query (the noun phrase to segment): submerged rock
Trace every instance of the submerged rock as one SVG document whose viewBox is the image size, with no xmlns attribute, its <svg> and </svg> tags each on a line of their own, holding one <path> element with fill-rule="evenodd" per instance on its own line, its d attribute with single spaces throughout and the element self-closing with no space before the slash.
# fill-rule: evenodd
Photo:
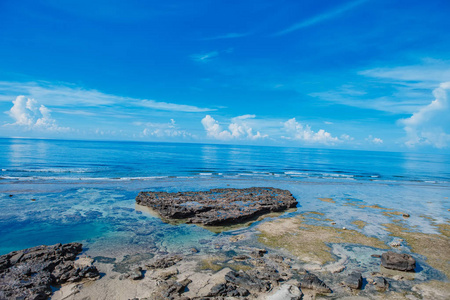
<svg viewBox="0 0 450 300">
<path fill-rule="evenodd" d="M 44 245 L 13 252 L 0 256 L 0 299 L 46 299 L 51 295 L 52 291 L 51 286 L 71 282 L 79 281 L 84 278 L 93 279 L 99 278 L 99 273 L 96 267 L 92 265 L 93 260 L 86 257 L 79 260 L 75 261 L 76 256 L 82 251 L 82 244 L 78 243 L 60 244 L 49 246 Z"/>
<path fill-rule="evenodd" d="M 187 219 L 187 223 L 193 223 L 211 226 L 218 225 L 227 225 L 240 223 L 271 212 L 277 212 L 296 207 L 297 201 L 289 191 L 273 188 L 262 188 L 254 187 L 243 189 L 213 189 L 208 191 L 196 192 L 180 192 L 176 193 L 156 192 L 140 192 L 136 198 L 136 203 L 140 205 L 145 205 L 157 211 L 163 218 L 170 219 Z"/>
<path fill-rule="evenodd" d="M 387 252 L 382 254 L 381 258 L 381 262 L 382 266 L 388 269 L 390 269 L 402 271 L 414 271 L 416 262 L 414 258 L 411 255 L 407 254 L 400 254 L 389 251 Z"/>
</svg>

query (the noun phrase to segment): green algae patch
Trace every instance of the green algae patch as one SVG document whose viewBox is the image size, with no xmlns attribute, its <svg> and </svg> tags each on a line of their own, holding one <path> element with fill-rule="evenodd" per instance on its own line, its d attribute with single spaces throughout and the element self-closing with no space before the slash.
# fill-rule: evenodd
<svg viewBox="0 0 450 300">
<path fill-rule="evenodd" d="M 210 270 L 214 272 L 220 271 L 221 269 L 225 268 L 225 264 L 224 266 L 221 262 L 225 259 L 227 258 L 223 257 L 209 257 L 201 260 L 199 264 L 199 269 L 202 270 Z"/>
<path fill-rule="evenodd" d="M 382 207 L 377 204 L 373 205 L 358 205 L 359 208 L 370 208 L 374 209 L 387 210 L 391 210 L 393 209 L 387 208 Z"/>
<path fill-rule="evenodd" d="M 324 202 L 332 203 L 336 203 L 336 201 L 331 198 L 317 198 L 320 200 Z"/>
<path fill-rule="evenodd" d="M 214 257 L 209 257 L 202 259 L 199 263 L 199 269 L 202 270 L 210 270 L 214 272 L 217 272 L 225 268 L 229 268 L 233 270 L 238 271 L 242 270 L 244 271 L 249 270 L 253 268 L 254 267 L 243 263 L 233 262 L 234 263 L 224 261 L 228 259 L 227 258 L 223 256 L 212 256 Z"/>
<path fill-rule="evenodd" d="M 389 231 L 391 236 L 399 237 L 405 240 L 410 247 L 412 252 L 425 256 L 427 259 L 427 263 L 434 268 L 442 271 L 450 279 L 450 240 L 448 235 L 450 231 L 450 226 L 447 224 L 443 224 L 435 225 L 442 234 L 429 234 L 418 232 L 412 232 L 400 222 L 395 224 L 391 223 L 386 224 L 382 224 Z"/>
<path fill-rule="evenodd" d="M 367 223 L 364 221 L 360 220 L 356 220 L 351 223 L 355 225 L 360 229 L 363 229 L 366 225 Z"/>
<path fill-rule="evenodd" d="M 340 229 L 328 226 L 319 226 L 306 224 L 303 216 L 276 220 L 259 225 L 257 228 L 260 232 L 258 237 L 258 241 L 268 246 L 275 248 L 283 248 L 299 258 L 301 261 L 323 264 L 333 260 L 330 247 L 326 244 L 331 243 L 346 243 L 359 244 L 379 248 L 388 248 L 383 242 L 375 238 L 366 236 L 355 230 L 348 230 Z"/>
<path fill-rule="evenodd" d="M 402 216 L 406 214 L 405 213 L 398 211 L 386 211 L 381 213 L 384 215 L 390 217 L 398 216 Z"/>
<path fill-rule="evenodd" d="M 301 215 L 306 216 L 311 214 L 314 215 L 318 215 L 323 216 L 326 214 L 314 211 L 310 211 L 308 212 L 301 213 Z"/>
</svg>

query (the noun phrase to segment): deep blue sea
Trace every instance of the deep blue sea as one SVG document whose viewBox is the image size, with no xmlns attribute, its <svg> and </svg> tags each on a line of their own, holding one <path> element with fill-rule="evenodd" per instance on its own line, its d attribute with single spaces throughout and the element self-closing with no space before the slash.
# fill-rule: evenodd
<svg viewBox="0 0 450 300">
<path fill-rule="evenodd" d="M 204 251 L 214 251 L 212 245 L 231 235 L 253 232 L 257 223 L 245 228 L 217 233 L 195 225 L 182 225 L 166 224 L 146 209 L 135 205 L 135 197 L 141 190 L 166 191 L 206 190 L 212 188 L 266 186 L 289 189 L 299 201 L 297 211 L 286 213 L 280 217 L 311 211 L 321 212 L 341 226 L 354 229 L 389 242 L 391 238 L 381 225 L 391 220 L 372 209 L 362 209 L 354 205 L 346 205 L 349 201 L 367 206 L 376 205 L 409 213 L 408 225 L 424 232 L 435 232 L 431 219 L 436 223 L 443 223 L 449 220 L 450 172 L 450 155 L 293 148 L 198 144 L 72 141 L 56 140 L 0 139 L 0 254 L 37 245 L 79 241 L 83 243 L 89 255 L 120 255 L 152 248 L 167 251 L 180 251 L 193 245 Z M 362 229 L 351 223 L 356 220 L 363 220 L 370 224 Z M 332 198 L 336 205 L 321 201 L 318 198 Z"/>
</svg>

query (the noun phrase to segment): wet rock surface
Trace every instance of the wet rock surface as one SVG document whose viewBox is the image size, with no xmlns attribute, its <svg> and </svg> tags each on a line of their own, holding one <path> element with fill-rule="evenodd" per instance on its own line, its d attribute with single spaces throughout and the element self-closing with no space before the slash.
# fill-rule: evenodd
<svg viewBox="0 0 450 300">
<path fill-rule="evenodd" d="M 140 192 L 136 198 L 136 204 L 147 206 L 157 211 L 163 218 L 170 219 L 187 219 L 187 223 L 201 224 L 209 226 L 222 225 L 230 225 L 244 222 L 262 215 L 273 212 L 279 212 L 287 209 L 296 207 L 297 201 L 289 191 L 273 188 L 264 188 L 255 187 L 243 189 L 213 189 L 208 191 L 194 192 L 179 192 L 175 193 L 159 192 Z"/>
<path fill-rule="evenodd" d="M 391 269 L 401 271 L 406 271 L 413 272 L 416 266 L 416 262 L 415 260 L 411 255 L 407 254 L 401 254 L 389 251 L 387 252 L 382 254 L 381 258 L 381 262 L 382 266 L 388 269 Z"/>
<path fill-rule="evenodd" d="M 100 276 L 96 267 L 92 265 L 92 259 L 86 258 L 75 259 L 82 250 L 82 244 L 78 243 L 60 244 L 49 246 L 44 245 L 13 252 L 0 256 L 0 299 L 46 299 L 51 295 L 52 291 L 51 286 L 58 285 L 68 282 L 74 282 L 79 281 L 85 278 L 92 279 L 96 279 Z"/>
</svg>

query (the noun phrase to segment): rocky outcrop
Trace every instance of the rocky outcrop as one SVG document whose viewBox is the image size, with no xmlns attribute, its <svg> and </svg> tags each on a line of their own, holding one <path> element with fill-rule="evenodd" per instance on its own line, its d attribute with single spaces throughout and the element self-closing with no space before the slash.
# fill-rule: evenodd
<svg viewBox="0 0 450 300">
<path fill-rule="evenodd" d="M 305 289 L 310 289 L 315 291 L 319 293 L 331 293 L 331 289 L 321 280 L 315 275 L 310 273 L 302 275 L 301 274 L 299 281 L 300 288 Z"/>
<path fill-rule="evenodd" d="M 76 243 L 60 244 L 49 246 L 44 245 L 13 252 L 0 256 L 0 299 L 46 299 L 52 294 L 51 285 L 59 285 L 68 282 L 74 282 L 79 281 L 85 278 L 92 279 L 98 279 L 99 273 L 95 266 L 92 265 L 92 259 L 85 258 L 75 261 L 76 256 L 82 251 L 82 244 Z"/>
<path fill-rule="evenodd" d="M 386 268 L 389 269 L 397 270 L 402 271 L 414 271 L 414 270 L 416 266 L 416 262 L 414 258 L 410 255 L 408 254 L 400 254 L 389 251 L 387 252 L 382 254 L 381 259 L 381 265 Z"/>
<path fill-rule="evenodd" d="M 182 257 L 177 255 L 170 255 L 168 256 L 156 259 L 152 262 L 146 265 L 147 268 L 150 269 L 164 269 L 172 266 L 182 260 Z"/>
<path fill-rule="evenodd" d="M 240 272 L 232 271 L 228 272 L 225 276 L 225 283 L 221 283 L 213 286 L 207 297 L 216 297 L 220 296 L 225 297 L 245 297 L 251 294 L 256 295 L 269 292 L 276 286 L 281 279 L 281 276 L 275 268 L 265 264 L 263 267 L 257 267 L 247 271 L 238 271 Z"/>
<path fill-rule="evenodd" d="M 196 192 L 179 192 L 175 193 L 157 192 L 140 192 L 136 198 L 136 203 L 140 205 L 145 205 L 157 211 L 164 219 L 187 219 L 187 223 L 192 223 L 210 226 L 219 225 L 227 225 L 240 223 L 271 212 L 277 212 L 296 207 L 297 201 L 289 191 L 273 188 L 260 188 L 255 187 L 243 189 L 213 189 L 208 191 Z"/>
</svg>

